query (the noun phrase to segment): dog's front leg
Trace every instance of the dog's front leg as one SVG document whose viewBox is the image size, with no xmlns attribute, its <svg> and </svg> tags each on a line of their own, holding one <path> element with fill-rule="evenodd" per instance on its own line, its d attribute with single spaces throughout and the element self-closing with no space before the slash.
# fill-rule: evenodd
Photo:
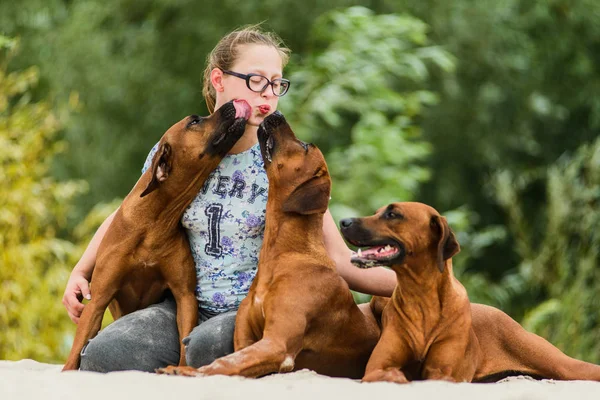
<svg viewBox="0 0 600 400">
<path fill-rule="evenodd" d="M 382 381 L 398 383 L 409 383 L 409 380 L 401 369 L 414 358 L 412 351 L 405 341 L 394 332 L 394 330 L 389 328 L 384 330 L 378 343 L 372 353 L 367 365 L 362 382 L 375 382 Z"/>
<path fill-rule="evenodd" d="M 267 325 L 262 339 L 255 343 L 238 351 L 218 359 L 209 365 L 200 368 L 196 370 L 189 367 L 172 367 L 157 370 L 158 373 L 177 375 L 195 376 L 202 375 L 238 375 L 248 377 L 259 377 L 270 373 L 281 372 L 289 372 L 294 369 L 296 356 L 301 352 L 306 326 L 306 319 L 295 318 L 286 321 L 282 320 L 274 326 Z"/>
<path fill-rule="evenodd" d="M 187 293 L 176 298 L 177 304 L 177 323 L 179 335 L 180 349 L 180 355 L 179 366 L 185 366 L 186 364 L 185 346 L 183 343 L 183 339 L 189 335 L 193 329 L 198 323 L 198 304 L 193 292 L 191 293 Z"/>
<path fill-rule="evenodd" d="M 441 380 L 453 382 L 472 382 L 476 369 L 480 362 L 481 354 L 479 350 L 479 343 L 472 329 L 464 331 L 449 329 L 452 333 L 447 336 L 443 336 L 431 345 L 422 369 L 422 378 L 428 380 Z"/>
<path fill-rule="evenodd" d="M 67 360 L 62 371 L 74 370 L 78 369 L 80 364 L 80 353 L 86 343 L 97 334 L 101 327 L 104 312 L 116 293 L 115 286 L 110 287 L 105 290 L 96 289 L 97 287 L 104 288 L 103 286 L 98 285 L 92 287 L 92 299 L 85 307 L 82 313 L 71 350 Z"/>
<path fill-rule="evenodd" d="M 198 303 L 195 296 L 196 278 L 196 271 L 194 261 L 190 252 L 187 238 L 183 233 L 175 238 L 173 248 L 177 250 L 174 255 L 169 258 L 164 257 L 162 264 L 161 271 L 166 280 L 167 287 L 171 290 L 176 302 L 177 310 L 176 308 L 177 326 L 179 335 L 180 355 L 179 366 L 186 366 L 186 359 L 185 346 L 182 342 L 198 324 Z"/>
<path fill-rule="evenodd" d="M 302 337 L 293 340 L 300 343 L 289 347 L 278 338 L 264 338 L 254 344 L 234 353 L 216 360 L 211 364 L 199 369 L 199 374 L 210 375 L 238 375 L 248 377 L 259 377 L 270 373 L 281 372 L 290 372 L 294 369 L 296 356 L 301 350 Z"/>
<path fill-rule="evenodd" d="M 279 372 L 289 372 L 294 369 L 295 359 L 300 350 L 295 350 L 289 349 L 277 341 L 272 340 L 264 338 L 248 347 L 218 359 L 209 365 L 196 369 L 186 366 L 180 367 L 170 366 L 165 368 L 157 369 L 156 372 L 162 374 L 188 376 L 219 375 L 227 375 L 231 376 L 236 375 L 247 377 L 259 377 L 270 373 Z"/>
<path fill-rule="evenodd" d="M 252 310 L 248 295 L 241 303 L 236 316 L 234 336 L 234 351 L 239 351 L 257 342 L 261 338 L 254 333 L 257 332 L 262 332 L 264 328 L 264 319 L 256 320 L 258 318 L 252 318 L 251 313 Z"/>
</svg>

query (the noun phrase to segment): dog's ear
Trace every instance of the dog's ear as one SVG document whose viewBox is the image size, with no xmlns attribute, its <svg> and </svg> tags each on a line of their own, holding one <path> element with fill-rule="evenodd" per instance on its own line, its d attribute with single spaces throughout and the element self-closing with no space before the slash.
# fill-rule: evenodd
<svg viewBox="0 0 600 400">
<path fill-rule="evenodd" d="M 437 261 L 438 269 L 443 273 L 445 262 L 446 260 L 457 254 L 460 250 L 460 246 L 453 232 L 449 227 L 445 217 L 434 215 L 431 219 L 430 224 L 434 233 L 438 235 L 437 256 Z"/>
<path fill-rule="evenodd" d="M 152 172 L 152 179 L 146 188 L 140 196 L 143 197 L 155 190 L 159 187 L 159 184 L 167 179 L 171 171 L 172 165 L 172 160 L 173 156 L 171 146 L 167 143 L 163 143 L 154 156 L 153 159 L 151 168 Z"/>
<path fill-rule="evenodd" d="M 327 210 L 330 194 L 331 185 L 328 176 L 319 176 L 309 180 L 297 187 L 283 204 L 283 211 L 307 215 L 319 213 L 323 213 Z"/>
</svg>

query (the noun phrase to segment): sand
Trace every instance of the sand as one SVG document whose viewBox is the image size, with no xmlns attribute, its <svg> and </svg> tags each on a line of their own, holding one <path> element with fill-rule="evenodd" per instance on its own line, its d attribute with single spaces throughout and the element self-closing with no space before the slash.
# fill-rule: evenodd
<svg viewBox="0 0 600 400">
<path fill-rule="evenodd" d="M 308 370 L 285 374 L 277 374 L 258 379 L 219 376 L 192 378 L 159 375 L 132 371 L 104 374 L 74 371 L 61 373 L 61 365 L 39 363 L 32 360 L 0 361 L 0 400 L 27 399 L 93 400 L 97 399 L 110 400 L 198 399 L 305 400 L 327 399 L 362 400 L 388 399 L 401 400 L 413 399 L 474 400 L 517 399 L 529 400 L 544 399 L 578 400 L 589 399 L 600 400 L 600 382 L 571 381 L 565 382 L 548 380 L 536 381 L 526 377 L 511 377 L 498 383 L 484 384 L 453 383 L 429 381 L 400 385 L 388 383 L 363 383 L 349 379 L 325 377 Z"/>
</svg>

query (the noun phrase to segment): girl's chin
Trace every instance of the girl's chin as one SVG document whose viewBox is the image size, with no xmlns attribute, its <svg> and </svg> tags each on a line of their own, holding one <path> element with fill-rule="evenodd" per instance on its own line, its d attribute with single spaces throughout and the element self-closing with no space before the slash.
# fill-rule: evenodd
<svg viewBox="0 0 600 400">
<path fill-rule="evenodd" d="M 264 120 L 266 116 L 264 115 L 258 115 L 254 114 L 248 119 L 247 124 L 248 125 L 258 127 Z"/>
</svg>

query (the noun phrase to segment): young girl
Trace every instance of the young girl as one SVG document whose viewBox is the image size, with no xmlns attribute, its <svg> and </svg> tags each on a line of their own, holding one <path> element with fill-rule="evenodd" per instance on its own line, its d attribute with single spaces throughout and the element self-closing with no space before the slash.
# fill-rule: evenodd
<svg viewBox="0 0 600 400">
<path fill-rule="evenodd" d="M 283 78 L 282 71 L 289 58 L 289 51 L 275 34 L 260 31 L 257 27 L 248 27 L 231 33 L 222 38 L 208 57 L 204 77 L 203 93 L 210 113 L 232 99 L 245 99 L 253 109 L 244 134 L 213 173 L 181 218 L 187 232 L 197 271 L 197 296 L 199 303 L 199 324 L 184 341 L 188 366 L 198 367 L 208 364 L 217 358 L 233 352 L 233 334 L 236 310 L 245 296 L 256 273 L 259 253 L 263 238 L 268 184 L 257 140 L 257 128 L 264 118 L 276 110 L 279 98 L 287 92 L 291 83 Z M 102 372 L 125 370 L 153 371 L 158 368 L 179 363 L 179 348 L 175 302 L 171 297 L 163 302 L 124 316 L 100 332 L 82 351 L 81 369 Z M 323 228 L 326 247 L 330 256 L 336 263 L 339 273 L 352 289 L 365 293 L 390 296 L 395 286 L 395 273 L 386 269 L 357 269 L 350 262 L 350 252 L 328 210 L 325 215 Z M 114 212 L 101 225 L 71 274 L 64 293 L 63 302 L 71 319 L 77 324 L 84 307 L 80 299 L 90 297 L 89 282 L 94 267 L 97 248 L 113 218 Z M 155 147 L 147 158 L 144 170 L 150 165 Z"/>
</svg>

